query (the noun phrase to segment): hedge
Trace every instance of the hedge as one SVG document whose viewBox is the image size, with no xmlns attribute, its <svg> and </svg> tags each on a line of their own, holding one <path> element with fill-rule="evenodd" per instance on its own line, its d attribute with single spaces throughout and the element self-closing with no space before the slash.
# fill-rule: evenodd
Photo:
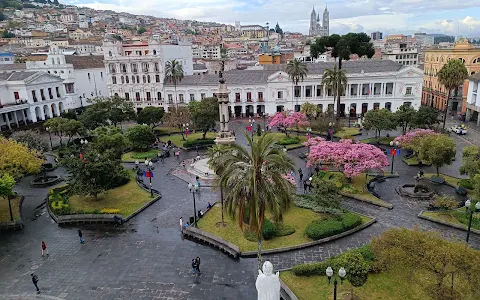
<svg viewBox="0 0 480 300">
<path fill-rule="evenodd" d="M 335 269 L 339 269 L 339 266 L 343 257 L 350 253 L 359 253 L 365 260 L 369 265 L 375 258 L 375 256 L 369 245 L 366 245 L 359 248 L 351 250 L 337 256 L 335 256 L 324 261 L 315 263 L 302 264 L 294 266 L 290 271 L 296 276 L 312 276 L 316 275 L 325 276 L 326 269 L 330 266 Z"/>
<path fill-rule="evenodd" d="M 331 218 L 312 221 L 307 227 L 305 231 L 306 235 L 313 240 L 317 240 L 339 234 L 360 225 L 362 222 L 361 216 L 351 213 L 345 213 L 337 217 L 331 217 Z"/>
<path fill-rule="evenodd" d="M 197 139 L 199 140 L 186 141 L 183 143 L 183 147 L 186 148 L 191 148 L 196 146 L 211 145 L 215 144 L 215 139 Z"/>
<path fill-rule="evenodd" d="M 276 224 L 267 219 L 264 219 L 263 232 L 263 240 L 267 240 L 271 239 L 275 237 L 287 236 L 295 233 L 295 228 L 285 224 L 281 223 Z M 243 233 L 245 238 L 250 241 L 257 242 L 257 237 L 256 233 L 249 230 L 249 228 L 245 228 Z"/>
<path fill-rule="evenodd" d="M 277 144 L 282 145 L 289 145 L 296 144 L 300 143 L 300 139 L 297 137 L 292 137 L 290 138 L 284 138 L 284 139 L 277 142 Z"/>
<path fill-rule="evenodd" d="M 469 190 L 473 190 L 473 185 L 469 179 L 460 179 L 459 184 L 460 186 L 465 188 Z"/>
</svg>

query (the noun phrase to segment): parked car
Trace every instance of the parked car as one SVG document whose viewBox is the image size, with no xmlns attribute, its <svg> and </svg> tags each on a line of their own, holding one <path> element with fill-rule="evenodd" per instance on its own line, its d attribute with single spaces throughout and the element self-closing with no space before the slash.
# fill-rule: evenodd
<svg viewBox="0 0 480 300">
<path fill-rule="evenodd" d="M 467 129 L 465 125 L 457 126 L 459 125 L 453 125 L 449 130 L 449 132 L 453 132 L 460 135 L 464 135 L 467 134 Z"/>
</svg>

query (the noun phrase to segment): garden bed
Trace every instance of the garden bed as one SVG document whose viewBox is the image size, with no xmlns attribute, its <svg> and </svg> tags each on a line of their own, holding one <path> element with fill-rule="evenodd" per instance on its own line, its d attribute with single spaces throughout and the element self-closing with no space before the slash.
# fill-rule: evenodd
<svg viewBox="0 0 480 300">
<path fill-rule="evenodd" d="M 262 251 L 299 246 L 309 243 L 316 242 L 306 236 L 305 231 L 311 222 L 331 217 L 327 214 L 316 213 L 309 209 L 305 209 L 293 206 L 283 215 L 283 224 L 294 228 L 295 232 L 289 235 L 276 237 L 262 242 Z M 215 205 L 205 216 L 198 221 L 198 227 L 238 246 L 242 253 L 249 252 L 255 252 L 257 249 L 257 242 L 247 240 L 244 235 L 238 224 L 238 220 L 233 220 L 225 213 L 225 220 L 229 226 L 223 227 L 217 227 L 217 223 L 221 220 L 221 208 Z M 373 223 L 374 219 L 354 214 L 361 217 L 362 222 L 359 228 L 364 224 Z M 245 224 L 244 229 L 249 227 Z"/>
<path fill-rule="evenodd" d="M 425 211 L 421 212 L 418 216 L 425 219 L 435 222 L 436 221 L 440 221 L 437 223 L 440 223 L 464 230 L 468 230 L 469 217 L 470 213 L 466 213 L 465 207 L 454 210 L 446 211 Z M 472 229 L 476 230 L 479 235 L 480 233 L 480 214 L 474 214 L 472 221 Z"/>
<path fill-rule="evenodd" d="M 216 138 L 216 133 L 212 132 L 207 132 L 205 140 L 201 139 L 203 138 L 203 133 L 201 132 L 196 132 L 198 133 L 193 133 L 186 136 L 184 135 L 185 139 L 183 139 L 181 134 L 175 134 L 168 136 L 164 136 L 160 137 L 160 140 L 166 143 L 170 140 L 175 146 L 183 148 L 195 148 L 195 143 L 197 140 L 199 148 L 200 147 L 205 145 L 201 145 L 202 141 L 209 141 L 209 145 L 215 143 L 211 141 Z M 183 145 L 187 142 L 192 145 Z"/>
<path fill-rule="evenodd" d="M 135 179 L 136 173 L 130 170 L 130 181 L 126 184 L 99 194 L 97 201 L 93 197 L 74 195 L 69 197 L 67 202 L 65 205 L 61 200 L 56 203 L 52 203 L 53 199 L 50 200 L 50 204 L 55 214 L 59 215 L 83 214 L 118 214 L 125 218 L 132 214 L 152 200 L 151 194 L 138 186 Z M 65 210 L 63 214 L 61 210 L 55 208 L 59 207 L 67 205 L 71 208 Z"/>
<path fill-rule="evenodd" d="M 10 217 L 8 200 L 3 198 L 0 198 L 0 223 L 6 222 L 10 222 Z M 10 200 L 14 221 L 18 221 L 21 219 L 20 212 L 20 202 L 21 197 L 17 196 L 18 197 L 15 197 Z"/>
<path fill-rule="evenodd" d="M 141 163 L 147 159 L 151 159 L 155 158 L 160 151 L 157 149 L 152 149 L 146 152 L 137 152 L 133 151 L 124 153 L 121 158 L 122 163 L 123 162 L 134 162 L 138 160 Z"/>
<path fill-rule="evenodd" d="M 173 127 L 169 127 L 160 126 L 156 127 L 153 130 L 156 135 L 167 135 L 181 133 L 183 132 L 182 128 Z"/>
<path fill-rule="evenodd" d="M 390 146 L 390 142 L 394 140 L 395 138 L 395 136 L 392 136 L 388 137 L 380 137 L 378 141 L 375 137 L 359 140 L 359 142 L 364 143 L 372 144 L 373 145 L 377 145 L 377 142 L 379 143 L 378 144 L 383 145 Z"/>
<path fill-rule="evenodd" d="M 286 147 L 288 149 L 292 149 L 301 147 L 305 146 L 303 144 L 307 141 L 307 137 L 303 135 L 298 135 L 291 133 L 290 133 L 288 137 L 283 133 L 279 132 L 271 132 L 267 133 L 267 135 L 273 138 L 276 142 L 276 144 L 282 147 Z M 254 138 L 255 140 L 259 137 L 254 134 Z"/>
<path fill-rule="evenodd" d="M 440 173 L 439 177 L 441 177 L 445 180 L 445 184 L 455 188 L 455 187 L 459 186 L 460 182 L 463 179 L 447 175 Z M 424 178 L 430 179 L 433 177 L 437 177 L 437 174 L 435 173 L 425 173 L 424 176 Z"/>
</svg>

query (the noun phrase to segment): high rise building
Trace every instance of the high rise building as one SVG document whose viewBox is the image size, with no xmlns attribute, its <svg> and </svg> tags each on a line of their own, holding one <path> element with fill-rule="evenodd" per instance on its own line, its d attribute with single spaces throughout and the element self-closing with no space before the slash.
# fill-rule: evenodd
<svg viewBox="0 0 480 300">
<path fill-rule="evenodd" d="M 322 23 L 320 23 L 320 15 L 316 13 L 315 9 L 313 7 L 310 18 L 310 22 L 309 35 L 312 36 L 329 36 L 329 13 L 327 8 L 326 6 L 324 11 Z"/>
</svg>

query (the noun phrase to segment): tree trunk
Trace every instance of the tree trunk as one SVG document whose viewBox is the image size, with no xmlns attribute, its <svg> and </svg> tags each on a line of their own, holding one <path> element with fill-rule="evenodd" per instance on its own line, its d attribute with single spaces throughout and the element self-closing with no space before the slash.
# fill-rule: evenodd
<svg viewBox="0 0 480 300">
<path fill-rule="evenodd" d="M 203 131 L 202 138 L 202 139 L 206 139 L 206 137 L 207 131 Z M 252 130 L 253 130 L 253 129 L 252 128 Z"/>
<path fill-rule="evenodd" d="M 223 190 L 223 185 L 220 185 L 221 199 L 221 204 L 222 220 L 222 224 L 224 227 L 224 205 Z"/>
<path fill-rule="evenodd" d="M 337 121 L 340 117 L 340 111 L 341 99 L 340 86 L 340 82 L 338 82 L 337 85 L 337 96 L 336 94 L 337 100 Z M 338 63 L 338 70 L 340 71 L 342 68 L 342 60 L 339 56 Z"/>
<path fill-rule="evenodd" d="M 448 113 L 448 106 L 450 97 L 451 89 L 448 89 L 447 100 L 446 106 L 445 109 L 445 113 L 443 123 L 443 129 L 445 129 L 447 115 Z"/>
<path fill-rule="evenodd" d="M 437 165 L 436 168 L 437 176 L 439 176 L 439 168 Z"/>
</svg>

